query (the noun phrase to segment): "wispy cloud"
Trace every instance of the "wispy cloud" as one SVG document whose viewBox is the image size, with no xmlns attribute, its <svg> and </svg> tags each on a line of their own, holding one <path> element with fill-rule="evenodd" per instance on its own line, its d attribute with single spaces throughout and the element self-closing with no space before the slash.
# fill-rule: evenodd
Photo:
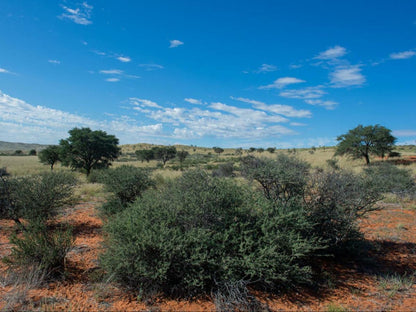
<svg viewBox="0 0 416 312">
<path fill-rule="evenodd" d="M 143 107 L 159 108 L 163 108 L 155 102 L 151 101 L 151 100 L 135 98 L 136 97 L 131 97 L 133 98 L 129 98 L 130 104 L 138 106 Z"/>
<path fill-rule="evenodd" d="M 62 63 L 58 60 L 48 60 L 49 63 L 54 64 L 60 64 Z"/>
<path fill-rule="evenodd" d="M 278 70 L 278 69 L 275 65 L 269 64 L 262 64 L 257 70 L 256 72 L 258 73 L 273 72 Z"/>
<path fill-rule="evenodd" d="M 131 62 L 131 58 L 126 56 L 119 56 L 115 58 L 120 61 L 125 63 L 127 62 Z"/>
<path fill-rule="evenodd" d="M 318 99 L 314 100 L 305 100 L 306 103 L 312 105 L 325 107 L 326 109 L 331 110 L 335 109 L 335 107 L 339 104 L 338 102 L 326 100 L 326 101 Z"/>
<path fill-rule="evenodd" d="M 259 89 L 280 89 L 284 88 L 289 85 L 294 84 L 302 83 L 306 81 L 297 78 L 291 77 L 281 77 L 283 78 L 279 78 L 276 80 L 271 84 L 264 86 L 260 86 Z"/>
<path fill-rule="evenodd" d="M 170 44 L 169 48 L 175 48 L 180 46 L 184 44 L 185 43 L 179 40 L 170 40 Z"/>
<path fill-rule="evenodd" d="M 324 51 L 320 53 L 315 58 L 315 59 L 324 60 L 331 60 L 339 58 L 344 56 L 347 52 L 345 48 L 337 45 Z"/>
<path fill-rule="evenodd" d="M 393 130 L 392 133 L 394 136 L 399 137 L 416 137 L 416 130 L 412 130 L 406 129 L 408 130 Z"/>
<path fill-rule="evenodd" d="M 59 140 L 68 136 L 68 130 L 77 127 L 89 127 L 93 129 L 101 129 L 116 134 L 116 136 L 125 142 L 136 142 L 137 137 L 146 138 L 146 137 L 158 139 L 161 135 L 163 131 L 163 126 L 159 123 L 144 125 L 138 125 L 138 121 L 126 116 L 114 117 L 110 120 L 96 120 L 59 110 L 37 105 L 32 105 L 21 100 L 10 96 L 0 91 L 0 126 L 2 130 L 0 133 L 0 140 L 9 141 L 44 143 L 47 144 L 56 144 Z"/>
<path fill-rule="evenodd" d="M 326 94 L 326 93 L 323 89 L 322 91 L 323 86 L 318 86 L 314 87 L 308 87 L 303 89 L 299 89 L 287 90 L 280 92 L 280 96 L 288 98 L 299 99 L 311 99 L 320 98 Z"/>
<path fill-rule="evenodd" d="M 330 74 L 330 81 L 333 88 L 338 88 L 354 86 L 361 86 L 366 82 L 366 78 L 361 74 L 361 70 L 362 70 L 360 65 L 351 65 L 338 67 Z"/>
<path fill-rule="evenodd" d="M 0 68 L 0 73 L 9 74 L 13 73 L 3 68 Z"/>
<path fill-rule="evenodd" d="M 119 82 L 121 77 L 135 79 L 140 78 L 140 76 L 126 74 L 124 71 L 117 69 L 111 69 L 109 70 L 100 70 L 99 72 L 100 74 L 117 76 L 118 77 L 107 78 L 106 81 L 111 82 Z"/>
<path fill-rule="evenodd" d="M 102 74 L 106 74 L 119 75 L 123 74 L 123 71 L 118 69 L 112 69 L 110 70 L 100 70 L 99 73 Z"/>
<path fill-rule="evenodd" d="M 282 115 L 288 117 L 304 118 L 308 118 L 312 116 L 311 112 L 307 110 L 297 110 L 291 106 L 287 105 L 275 104 L 269 105 L 263 102 L 240 97 L 231 97 L 231 99 L 251 104 L 257 109 L 276 114 Z"/>
<path fill-rule="evenodd" d="M 140 64 L 137 66 L 142 67 L 147 71 L 151 71 L 161 69 L 165 68 L 164 67 L 164 66 L 157 64 Z"/>
<path fill-rule="evenodd" d="M 84 25 L 88 25 L 92 24 L 91 18 L 91 14 L 93 7 L 86 2 L 84 2 L 75 8 L 70 8 L 66 6 L 62 5 L 64 11 L 61 15 L 57 16 L 62 19 L 67 19 L 72 21 L 77 24 Z"/>
<path fill-rule="evenodd" d="M 391 53 L 389 58 L 397 60 L 398 59 L 408 59 L 416 55 L 416 52 L 411 50 L 407 51 L 402 51 L 404 52 Z"/>
<path fill-rule="evenodd" d="M 202 101 L 197 99 L 191 98 L 186 98 L 183 100 L 189 103 L 197 105 L 201 105 L 202 103 Z"/>
<path fill-rule="evenodd" d="M 118 78 L 108 78 L 106 79 L 105 80 L 105 81 L 110 82 L 118 82 L 121 80 Z"/>
</svg>

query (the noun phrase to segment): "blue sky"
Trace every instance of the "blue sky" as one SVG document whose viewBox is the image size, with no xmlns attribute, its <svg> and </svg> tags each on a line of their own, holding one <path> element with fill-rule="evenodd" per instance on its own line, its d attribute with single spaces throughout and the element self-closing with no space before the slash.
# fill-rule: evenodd
<svg viewBox="0 0 416 312">
<path fill-rule="evenodd" d="M 336 144 L 336 137 L 361 124 L 380 124 L 392 130 L 399 144 L 416 144 L 416 2 L 412 0 L 390 1 L 224 1 L 157 1 L 121 1 L 90 0 L 86 1 L 2 0 L 0 6 L 0 141 L 57 144 L 73 127 L 87 127 L 104 130 L 117 136 L 122 144 L 145 142 L 159 144 L 191 144 L 200 146 L 245 147 L 306 147 Z"/>
</svg>

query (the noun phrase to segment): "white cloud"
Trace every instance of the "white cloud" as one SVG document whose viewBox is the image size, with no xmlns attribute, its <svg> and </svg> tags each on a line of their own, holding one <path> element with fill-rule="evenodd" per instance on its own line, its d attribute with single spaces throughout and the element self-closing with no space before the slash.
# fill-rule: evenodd
<svg viewBox="0 0 416 312">
<path fill-rule="evenodd" d="M 362 70 L 360 65 L 349 65 L 347 66 L 341 66 L 336 68 L 330 75 L 330 80 L 332 87 L 337 88 L 355 86 L 361 86 L 366 82 L 366 78 L 361 74 L 361 70 Z"/>
<path fill-rule="evenodd" d="M 271 84 L 264 86 L 260 86 L 259 89 L 280 89 L 284 88 L 289 85 L 293 84 L 302 83 L 306 81 L 297 78 L 291 77 L 281 77 L 283 78 L 279 78 L 276 80 Z"/>
<path fill-rule="evenodd" d="M 415 51 L 410 50 L 408 51 L 407 51 L 395 53 L 390 54 L 390 58 L 393 59 L 407 59 L 413 57 L 416 53 Z"/>
<path fill-rule="evenodd" d="M 118 69 L 113 69 L 109 70 L 100 70 L 99 73 L 102 74 L 120 75 L 123 74 L 123 71 Z"/>
<path fill-rule="evenodd" d="M 55 64 L 59 64 L 62 63 L 58 60 L 48 60 L 49 63 Z"/>
<path fill-rule="evenodd" d="M 85 2 L 84 1 L 81 5 L 74 9 L 62 5 L 64 12 L 59 16 L 58 17 L 62 19 L 67 19 L 72 21 L 77 24 L 83 25 L 87 25 L 92 24 L 91 17 L 91 13 L 93 8 L 94 7 Z"/>
<path fill-rule="evenodd" d="M 143 107 L 159 108 L 163 108 L 160 106 L 155 102 L 145 99 L 141 99 L 133 97 L 128 99 L 132 105 Z"/>
<path fill-rule="evenodd" d="M 269 72 L 273 72 L 278 70 L 276 66 L 271 64 L 262 64 L 258 69 L 256 72 L 260 73 Z"/>
<path fill-rule="evenodd" d="M 329 110 L 333 110 L 339 104 L 338 102 L 330 101 L 325 101 L 317 99 L 315 100 L 305 100 L 306 103 L 312 105 L 318 106 L 322 106 Z"/>
<path fill-rule="evenodd" d="M 315 59 L 326 60 L 332 60 L 344 56 L 347 52 L 345 48 L 337 45 L 322 52 L 317 56 L 316 55 Z"/>
<path fill-rule="evenodd" d="M 106 78 L 108 79 L 104 79 L 108 82 L 117 82 L 121 80 L 118 78 Z"/>
<path fill-rule="evenodd" d="M 291 64 L 293 65 L 289 65 L 289 68 L 293 69 L 297 69 L 302 67 L 304 65 L 298 64 Z"/>
<path fill-rule="evenodd" d="M 199 105 L 203 104 L 202 103 L 202 101 L 197 99 L 189 98 L 185 98 L 184 100 L 189 103 Z"/>
<path fill-rule="evenodd" d="M 11 72 L 3 68 L 0 68 L 0 73 L 11 73 Z"/>
<path fill-rule="evenodd" d="M 157 64 L 140 64 L 137 66 L 142 67 L 147 71 L 151 71 L 159 69 L 163 69 L 164 67 L 164 66 Z"/>
<path fill-rule="evenodd" d="M 268 105 L 260 101 L 252 100 L 245 98 L 239 97 L 237 98 L 231 97 L 232 99 L 243 102 L 253 104 L 255 108 L 268 112 L 269 112 L 281 115 L 288 117 L 304 118 L 308 118 L 312 115 L 310 111 L 306 110 L 297 110 L 292 107 L 292 106 L 276 104 L 270 105 Z"/>
<path fill-rule="evenodd" d="M 282 91 L 279 95 L 283 97 L 297 99 L 312 99 L 319 98 L 326 94 L 326 92 L 322 90 L 322 86 L 318 86 L 314 87 L 309 87 L 302 89 L 298 89 Z"/>
<path fill-rule="evenodd" d="M 16 142 L 27 142 L 51 144 L 56 144 L 59 140 L 68 136 L 68 130 L 77 127 L 89 127 L 93 129 L 102 129 L 110 133 L 115 133 L 118 138 L 122 141 L 131 143 L 136 142 L 137 137 L 146 137 L 159 138 L 163 130 L 163 125 L 159 123 L 139 126 L 137 121 L 126 116 L 116 117 L 108 121 L 106 120 L 100 121 L 66 112 L 42 106 L 35 106 L 27 103 L 21 100 L 10 96 L 0 91 L 0 127 L 2 130 L 0 133 L 0 140 Z"/>
<path fill-rule="evenodd" d="M 174 48 L 179 47 L 179 46 L 184 44 L 184 42 L 177 40 L 170 40 L 170 44 L 169 48 Z"/>
<path fill-rule="evenodd" d="M 131 58 L 129 57 L 123 56 L 119 56 L 117 57 L 116 58 L 116 59 L 122 62 L 130 62 L 131 60 Z"/>
<path fill-rule="evenodd" d="M 397 137 L 411 137 L 416 136 L 416 130 L 395 130 L 391 132 L 393 133 L 392 134 Z"/>
</svg>

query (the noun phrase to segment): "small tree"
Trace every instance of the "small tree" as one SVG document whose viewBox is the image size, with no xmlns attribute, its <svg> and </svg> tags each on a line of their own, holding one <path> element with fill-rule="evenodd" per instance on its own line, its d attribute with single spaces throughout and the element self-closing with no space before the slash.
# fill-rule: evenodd
<svg viewBox="0 0 416 312">
<path fill-rule="evenodd" d="M 31 149 L 29 152 L 29 156 L 36 156 L 37 154 L 36 150 L 35 149 Z"/>
<path fill-rule="evenodd" d="M 173 146 L 164 146 L 162 147 L 153 147 L 152 150 L 154 154 L 154 158 L 158 160 L 162 161 L 164 167 L 168 160 L 170 160 L 176 157 L 177 151 L 175 147 Z"/>
<path fill-rule="evenodd" d="M 224 152 L 224 151 L 225 150 L 220 147 L 213 147 L 214 152 L 218 154 L 220 154 Z"/>
<path fill-rule="evenodd" d="M 272 147 L 268 147 L 270 148 L 267 148 L 267 151 L 270 153 L 274 153 L 276 148 Z"/>
<path fill-rule="evenodd" d="M 189 156 L 189 153 L 186 151 L 182 150 L 182 151 L 177 152 L 177 156 L 179 160 L 181 169 L 182 169 L 183 163 L 185 159 Z"/>
<path fill-rule="evenodd" d="M 120 149 L 118 146 L 119 140 L 113 135 L 109 135 L 105 132 L 100 130 L 93 131 L 89 128 L 75 128 L 69 131 L 70 137 L 67 139 L 60 141 L 61 151 L 61 160 L 63 165 L 68 166 L 74 169 L 84 169 L 88 176 L 92 169 L 108 168 L 113 160 L 117 159 L 120 153 Z"/>
<path fill-rule="evenodd" d="M 391 130 L 379 125 L 372 126 L 372 125 L 365 127 L 360 125 L 337 138 L 339 142 L 335 155 L 349 155 L 356 159 L 360 158 L 364 158 L 367 165 L 370 163 L 370 154 L 376 155 L 382 157 L 392 151 L 396 138 L 391 134 Z"/>
<path fill-rule="evenodd" d="M 39 155 L 38 155 L 40 162 L 46 165 L 50 165 L 51 170 L 53 170 L 54 165 L 59 161 L 60 161 L 60 150 L 59 146 L 50 146 L 39 152 Z"/>
<path fill-rule="evenodd" d="M 154 159 L 154 154 L 153 150 L 149 150 L 143 149 L 145 150 L 139 150 L 135 151 L 135 153 L 138 159 L 139 160 L 143 162 L 145 161 L 149 162 L 150 160 Z"/>
</svg>

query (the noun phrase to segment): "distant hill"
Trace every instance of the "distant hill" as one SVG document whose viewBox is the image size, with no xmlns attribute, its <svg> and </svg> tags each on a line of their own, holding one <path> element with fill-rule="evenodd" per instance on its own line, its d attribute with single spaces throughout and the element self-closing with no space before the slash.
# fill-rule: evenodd
<svg viewBox="0 0 416 312">
<path fill-rule="evenodd" d="M 17 150 L 22 150 L 23 152 L 27 152 L 33 149 L 37 151 L 39 151 L 49 146 L 49 145 L 40 144 L 20 143 L 10 142 L 0 141 L 0 151 L 3 152 L 13 152 Z"/>
</svg>

